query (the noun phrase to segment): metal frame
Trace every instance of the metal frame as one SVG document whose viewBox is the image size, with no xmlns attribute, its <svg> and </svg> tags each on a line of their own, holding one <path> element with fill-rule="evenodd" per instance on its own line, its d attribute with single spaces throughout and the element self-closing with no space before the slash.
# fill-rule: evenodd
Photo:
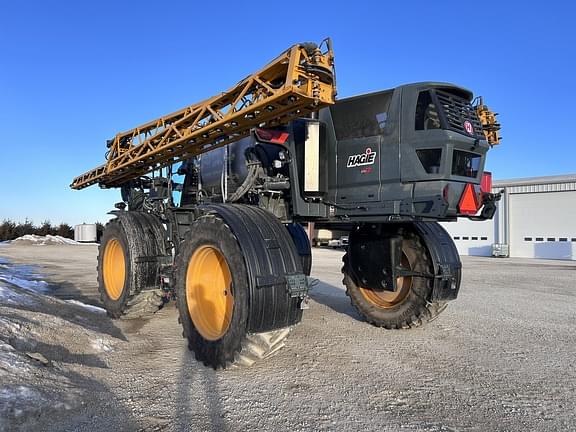
<svg viewBox="0 0 576 432">
<path fill-rule="evenodd" d="M 104 187 L 116 187 L 132 179 L 235 141 L 249 134 L 254 126 L 273 126 L 286 123 L 295 118 L 304 116 L 324 106 L 335 103 L 336 87 L 334 71 L 334 58 L 330 39 L 323 41 L 325 49 L 309 44 L 296 44 L 262 69 L 246 78 L 227 91 L 211 98 L 117 135 L 108 144 L 109 150 L 106 163 L 75 178 L 70 186 L 74 189 L 82 189 L 97 183 Z"/>
<path fill-rule="evenodd" d="M 498 145 L 500 142 L 499 129 L 500 131 L 501 125 L 497 121 L 496 117 L 498 114 L 491 111 L 484 103 L 482 97 L 480 97 L 477 104 L 475 108 L 478 116 L 482 125 L 484 134 L 488 142 L 491 146 Z"/>
</svg>

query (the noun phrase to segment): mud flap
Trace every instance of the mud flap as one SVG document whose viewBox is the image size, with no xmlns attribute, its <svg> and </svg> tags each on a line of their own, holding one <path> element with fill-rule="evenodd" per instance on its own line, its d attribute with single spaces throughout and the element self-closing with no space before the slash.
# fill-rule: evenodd
<svg viewBox="0 0 576 432">
<path fill-rule="evenodd" d="M 457 249 L 451 237 L 443 227 L 436 222 L 414 222 L 413 225 L 417 233 L 422 239 L 433 262 L 434 270 L 433 290 L 429 301 L 444 301 L 456 299 L 459 291 L 461 280 L 461 270 L 462 266 Z"/>
</svg>

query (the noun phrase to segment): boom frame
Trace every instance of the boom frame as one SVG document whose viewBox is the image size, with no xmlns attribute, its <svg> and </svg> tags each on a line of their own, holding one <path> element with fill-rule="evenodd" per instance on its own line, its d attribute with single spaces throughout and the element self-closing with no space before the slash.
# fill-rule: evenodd
<svg viewBox="0 0 576 432">
<path fill-rule="evenodd" d="M 131 180 L 151 172 L 236 141 L 250 134 L 253 127 L 271 127 L 290 122 L 294 118 L 305 116 L 335 102 L 336 88 L 333 51 L 330 39 L 326 39 L 318 46 L 311 44 L 298 44 L 293 46 L 259 71 L 247 77 L 225 92 L 117 135 L 107 143 L 109 150 L 106 155 L 107 162 L 75 178 L 70 186 L 73 189 L 82 189 L 97 183 L 103 188 L 118 187 Z"/>
</svg>

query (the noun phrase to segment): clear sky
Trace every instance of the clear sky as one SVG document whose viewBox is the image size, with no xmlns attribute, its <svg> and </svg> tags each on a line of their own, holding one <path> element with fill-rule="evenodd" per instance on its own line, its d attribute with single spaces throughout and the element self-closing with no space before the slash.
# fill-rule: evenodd
<svg viewBox="0 0 576 432">
<path fill-rule="evenodd" d="M 0 183 L 0 218 L 71 223 L 107 221 L 106 213 L 119 198 L 118 191 L 94 187 L 75 192 L 68 188 L 72 178 L 104 162 L 105 140 L 122 131 L 225 90 L 260 67 L 294 43 L 333 37 L 340 97 L 393 87 L 403 83 L 431 80 L 454 82 L 471 89 L 501 115 L 503 144 L 489 153 L 488 167 L 497 179 L 576 173 L 576 105 L 572 94 L 576 70 L 576 8 L 571 1 L 521 2 L 488 1 L 472 2 L 415 1 L 236 2 L 102 1 L 4 1 L 0 7 Z"/>
</svg>

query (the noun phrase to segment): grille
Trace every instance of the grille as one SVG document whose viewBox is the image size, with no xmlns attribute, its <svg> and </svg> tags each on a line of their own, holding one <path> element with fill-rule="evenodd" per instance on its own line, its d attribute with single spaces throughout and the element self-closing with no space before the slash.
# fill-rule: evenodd
<svg viewBox="0 0 576 432">
<path fill-rule="evenodd" d="M 477 137 L 481 139 L 485 139 L 482 129 L 481 123 L 474 109 L 470 103 L 464 99 L 447 92 L 436 90 L 436 95 L 445 117 L 448 129 L 461 133 L 465 135 Z M 472 134 L 468 133 L 465 129 L 464 124 L 468 120 L 472 125 L 474 130 Z"/>
</svg>

